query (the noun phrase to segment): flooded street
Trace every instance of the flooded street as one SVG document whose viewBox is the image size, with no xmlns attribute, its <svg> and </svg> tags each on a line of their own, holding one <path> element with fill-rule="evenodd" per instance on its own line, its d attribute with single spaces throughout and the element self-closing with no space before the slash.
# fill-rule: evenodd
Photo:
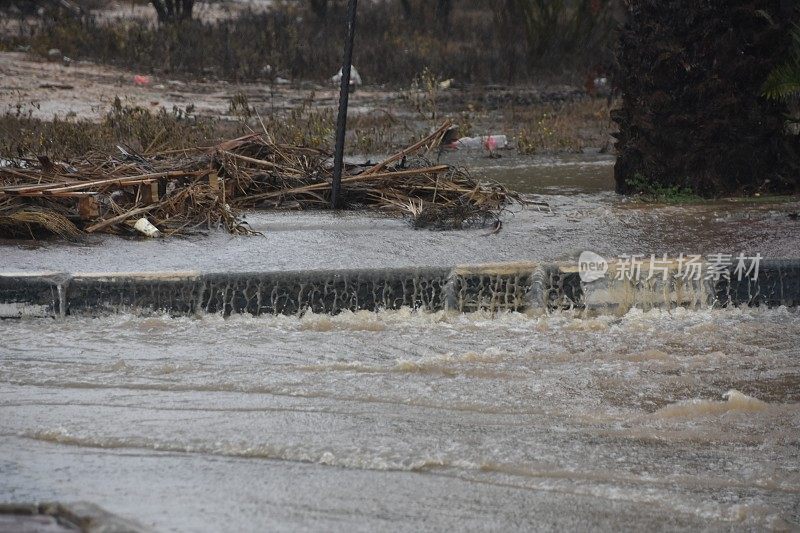
<svg viewBox="0 0 800 533">
<path fill-rule="evenodd" d="M 3 350 L 0 366 L 0 501 L 88 500 L 162 531 L 195 531 L 287 529 L 445 529 L 458 521 L 466 528 L 548 528 L 655 529 L 792 529 L 800 525 L 800 314 L 783 309 L 630 312 L 622 318 L 575 319 L 564 313 L 545 317 L 423 314 L 407 311 L 295 317 L 174 318 L 122 316 L 0 322 Z"/>
<path fill-rule="evenodd" d="M 0 321 L 0 502 L 86 500 L 160 531 L 362 530 L 481 529 L 794 530 L 800 525 L 800 316 L 794 308 L 649 311 L 581 319 L 564 312 L 547 316 L 421 313 L 408 310 L 296 316 L 106 317 Z M 603 254 L 758 253 L 771 258 L 800 258 L 795 200 L 776 199 L 659 205 L 624 199 L 612 193 L 613 158 L 601 155 L 488 159 L 474 153 L 445 154 L 446 163 L 470 165 L 478 176 L 494 179 L 546 206 L 514 206 L 503 214 L 503 231 L 489 237 L 484 229 L 440 232 L 410 229 L 407 221 L 359 212 L 250 212 L 247 220 L 262 236 L 234 237 L 222 232 L 146 241 L 94 235 L 76 243 L 6 244 L 0 270 L 82 272 L 168 271 L 237 272 L 456 265 L 508 261 L 573 261 L 584 249 Z"/>
<path fill-rule="evenodd" d="M 659 2 L 640 0 L 545 2 L 186 0 L 0 0 L 0 362 L 0 533 L 571 531 L 757 531 L 800 532 L 800 2 Z"/>
<path fill-rule="evenodd" d="M 363 530 L 482 529 L 793 530 L 800 525 L 800 314 L 781 308 L 650 311 L 595 317 L 414 313 L 409 310 L 284 317 L 74 317 L 0 322 L 0 502 L 87 500 L 159 531 Z M 485 229 L 440 232 L 411 230 L 407 221 L 356 212 L 252 212 L 247 221 L 263 236 L 235 237 L 222 233 L 144 241 L 97 235 L 77 243 L 5 244 L 2 271 L 114 272 L 188 270 L 213 272 L 405 267 L 524 260 L 574 260 L 585 249 L 603 254 L 748 252 L 774 258 L 800 258 L 795 202 L 783 200 L 657 205 L 622 199 L 612 192 L 612 158 L 599 155 L 489 159 L 461 153 L 445 155 L 448 164 L 470 164 L 478 176 L 495 179 L 548 206 L 515 206 L 503 215 L 504 231 L 487 237 Z"/>
</svg>

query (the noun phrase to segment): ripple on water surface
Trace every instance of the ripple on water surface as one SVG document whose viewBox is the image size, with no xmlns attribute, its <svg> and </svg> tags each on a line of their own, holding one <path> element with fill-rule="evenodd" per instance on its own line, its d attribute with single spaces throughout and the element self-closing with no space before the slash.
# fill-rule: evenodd
<svg viewBox="0 0 800 533">
<path fill-rule="evenodd" d="M 800 429 L 800 315 L 789 309 L 744 309 L 631 312 L 622 317 L 573 318 L 569 313 L 545 316 L 388 312 L 295 317 L 115 317 L 0 322 L 4 342 L 0 368 L 0 455 L 8 458 L 0 498 L 43 497 L 60 488 L 119 508 L 118 491 L 153 491 L 140 505 L 155 508 L 170 501 L 172 485 L 122 456 L 186 461 L 189 483 L 209 483 L 189 466 L 199 461 L 252 461 L 253 477 L 266 467 L 286 473 L 300 463 L 364 473 L 363 481 L 391 487 L 402 478 L 380 478 L 385 472 L 417 472 L 425 482 L 447 483 L 455 507 L 469 505 L 467 486 L 505 487 L 531 498 L 551 493 L 561 498 L 599 498 L 638 506 L 633 514 L 674 513 L 702 522 L 774 527 L 798 521 Z M 257 481 L 245 479 L 231 494 L 216 492 L 214 482 L 198 491 L 185 513 L 240 497 Z M 313 487 L 332 473 L 323 469 L 310 477 L 306 519 L 317 514 Z M 67 477 L 41 478 L 36 469 L 68 472 Z M 379 514 L 381 491 L 363 512 Z M 506 509 L 500 500 L 495 512 L 514 514 L 518 509 Z M 419 502 L 408 513 L 424 513 Z M 110 493 L 91 492 L 94 484 Z M 114 477 L 103 473 L 114 464 Z"/>
</svg>

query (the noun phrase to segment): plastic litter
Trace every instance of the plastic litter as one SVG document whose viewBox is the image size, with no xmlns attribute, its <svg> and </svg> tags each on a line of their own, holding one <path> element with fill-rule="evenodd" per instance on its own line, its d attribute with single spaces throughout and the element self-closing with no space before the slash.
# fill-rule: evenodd
<svg viewBox="0 0 800 533">
<path fill-rule="evenodd" d="M 148 237 L 159 237 L 161 233 L 146 217 L 142 217 L 135 223 L 134 227 L 135 229 Z"/>
<path fill-rule="evenodd" d="M 451 145 L 454 149 L 478 150 L 485 149 L 491 152 L 508 147 L 508 139 L 506 135 L 487 135 L 489 136 L 465 137 L 461 138 Z"/>
<path fill-rule="evenodd" d="M 354 66 L 351 66 L 350 83 L 349 83 L 351 87 L 357 87 L 362 85 L 362 79 L 360 75 Z M 343 75 L 341 67 L 337 74 L 331 78 L 331 80 L 335 86 L 341 84 L 342 75 Z"/>
<path fill-rule="evenodd" d="M 146 86 L 150 84 L 151 80 L 149 76 L 143 75 L 135 75 L 133 79 L 133 81 L 134 85 L 139 86 Z"/>
</svg>

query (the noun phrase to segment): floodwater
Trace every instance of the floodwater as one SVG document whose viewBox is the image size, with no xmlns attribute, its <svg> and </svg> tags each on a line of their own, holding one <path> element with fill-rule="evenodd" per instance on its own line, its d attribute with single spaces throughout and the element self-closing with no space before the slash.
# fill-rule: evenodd
<svg viewBox="0 0 800 533">
<path fill-rule="evenodd" d="M 510 152 L 504 153 L 497 159 L 486 157 L 485 152 L 474 150 L 444 152 L 441 161 L 445 163 L 468 168 L 475 177 L 486 177 L 500 182 L 510 190 L 523 193 L 553 197 L 596 196 L 597 203 L 606 203 L 618 198 L 612 193 L 614 189 L 613 168 L 615 156 L 596 153 L 523 156 Z"/>
<path fill-rule="evenodd" d="M 798 530 L 800 515 L 800 313 L 784 309 L 632 311 L 621 317 L 575 318 L 566 313 L 547 316 L 413 313 L 409 310 L 302 317 L 107 317 L 0 321 L 0 501 L 89 501 L 161 531 L 537 529 L 668 530 Z M 515 207 L 503 215 L 503 231 L 487 237 L 485 230 L 441 232 L 412 231 L 404 221 L 362 213 L 250 213 L 247 220 L 263 237 L 232 237 L 222 232 L 153 241 L 94 236 L 77 243 L 3 243 L 0 271 L 250 271 L 451 265 L 516 260 L 574 260 L 583 249 L 605 254 L 746 252 L 772 258 L 800 256 L 796 201 L 714 202 L 682 206 L 646 205 L 613 194 L 612 159 L 598 155 L 488 160 L 474 154 L 450 154 L 450 162 L 470 163 L 479 175 L 498 179 L 549 207 Z"/>
<path fill-rule="evenodd" d="M 153 240 L 123 239 L 112 236 L 88 236 L 79 242 L 1 243 L 0 272 L 41 271 L 95 272 L 188 270 L 207 271 L 265 271 L 436 266 L 514 261 L 574 261 L 586 249 L 610 258 L 623 254 L 663 255 L 728 253 L 773 258 L 800 258 L 800 223 L 794 215 L 800 210 L 800 200 L 762 200 L 719 201 L 679 205 L 654 205 L 620 197 L 613 192 L 613 157 L 594 154 L 552 157 L 522 157 L 508 154 L 500 159 L 488 159 L 477 152 L 446 154 L 442 162 L 470 166 L 475 177 L 496 179 L 547 207 L 511 205 L 502 215 L 503 230 L 491 236 L 485 228 L 456 231 L 410 230 L 408 221 L 360 212 L 248 212 L 247 221 L 261 236 L 240 237 L 215 230 L 206 235 Z"/>
<path fill-rule="evenodd" d="M 624 316 L 577 319 L 570 316 L 419 314 L 407 310 L 335 316 L 194 318 L 116 316 L 104 318 L 35 319 L 0 323 L 0 501 L 87 500 L 161 531 L 534 529 L 669 530 L 682 529 L 787 530 L 800 528 L 800 316 L 795 310 L 631 311 Z"/>
</svg>

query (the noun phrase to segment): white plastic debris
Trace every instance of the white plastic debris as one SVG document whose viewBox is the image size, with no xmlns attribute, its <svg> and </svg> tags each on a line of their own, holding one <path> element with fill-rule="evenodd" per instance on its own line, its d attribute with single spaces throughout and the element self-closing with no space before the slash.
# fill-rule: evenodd
<svg viewBox="0 0 800 533">
<path fill-rule="evenodd" d="M 136 230 L 149 237 L 159 237 L 161 234 L 159 230 L 146 218 L 142 217 L 135 223 L 134 227 Z"/>
<path fill-rule="evenodd" d="M 349 83 L 351 87 L 357 87 L 362 85 L 362 80 L 358 72 L 354 66 L 351 66 L 350 75 L 350 81 Z M 337 74 L 330 79 L 334 85 L 340 85 L 342 80 L 343 70 L 340 68 Z"/>
<path fill-rule="evenodd" d="M 508 139 L 506 135 L 487 135 L 489 136 L 465 137 L 461 138 L 453 144 L 456 149 L 465 149 L 469 150 L 480 149 L 485 149 L 491 151 L 508 148 Z"/>
</svg>

